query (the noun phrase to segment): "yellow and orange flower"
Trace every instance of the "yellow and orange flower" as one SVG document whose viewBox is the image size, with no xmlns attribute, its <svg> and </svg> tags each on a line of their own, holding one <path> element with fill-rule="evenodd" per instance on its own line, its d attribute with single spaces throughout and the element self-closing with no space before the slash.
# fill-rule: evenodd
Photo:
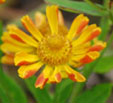
<svg viewBox="0 0 113 103">
<path fill-rule="evenodd" d="M 6 1 L 4 0 L 0 0 L 0 4 L 4 3 Z"/>
<path fill-rule="evenodd" d="M 2 57 L 2 63 L 9 64 L 13 64 L 14 62 L 16 66 L 20 66 L 19 70 L 18 68 L 18 73 L 21 78 L 29 78 L 41 69 L 43 69 L 36 81 L 35 86 L 38 87 L 43 88 L 43 86 L 47 83 L 59 83 L 64 78 L 69 78 L 74 81 L 79 82 L 83 82 L 86 80 L 85 77 L 78 72 L 71 68 L 74 67 L 79 67 L 83 65 L 91 62 L 98 58 L 100 54 L 99 51 L 100 51 L 106 47 L 106 43 L 101 41 L 96 40 L 92 40 L 95 38 L 99 35 L 101 31 L 100 27 L 97 27 L 96 24 L 88 25 L 89 20 L 85 15 L 81 14 L 75 18 L 69 30 L 68 29 L 64 24 L 64 20 L 62 14 L 58 9 L 58 6 L 52 5 L 54 6 L 47 6 L 46 11 L 46 17 L 45 15 L 40 13 L 41 12 L 37 12 L 35 18 L 35 25 L 32 21 L 31 18 L 27 15 L 23 17 L 22 17 L 21 21 L 23 25 L 26 29 L 31 35 L 29 35 L 21 30 L 16 26 L 14 25 L 10 25 L 7 27 L 7 31 L 3 34 L 2 38 L 3 44 L 1 45 L 1 49 L 6 55 Z"/>
</svg>

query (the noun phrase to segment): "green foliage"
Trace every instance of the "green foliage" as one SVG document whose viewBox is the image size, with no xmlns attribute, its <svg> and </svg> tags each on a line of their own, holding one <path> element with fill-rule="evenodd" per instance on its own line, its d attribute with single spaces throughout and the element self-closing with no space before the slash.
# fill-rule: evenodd
<svg viewBox="0 0 113 103">
<path fill-rule="evenodd" d="M 2 86 L 1 85 L 0 83 L 0 99 L 1 99 L 0 103 L 10 103 L 9 100 L 8 96 L 7 96 L 6 92 Z"/>
<path fill-rule="evenodd" d="M 110 21 L 108 17 L 102 17 L 100 21 L 100 26 L 102 30 L 102 32 L 99 36 L 100 41 L 101 40 L 105 40 L 105 39 L 108 34 L 110 29 L 110 25 L 109 21 Z"/>
<path fill-rule="evenodd" d="M 95 16 L 103 16 L 108 15 L 108 13 L 106 9 L 99 9 L 86 3 L 86 2 L 71 1 L 65 0 L 66 1 L 60 0 L 44 0 L 53 4 L 59 5 L 61 7 L 65 10 L 73 12 L 85 13 Z M 98 7 L 103 8 L 104 8 L 102 5 L 96 4 Z"/>
<path fill-rule="evenodd" d="M 16 82 L 17 81 L 15 81 L 9 76 L 3 72 L 2 68 L 2 64 L 0 64 L 0 82 L 1 86 L 0 84 L 1 89 L 0 87 L 1 91 L 0 89 L 0 95 L 3 95 L 1 96 L 0 97 L 3 103 L 27 103 L 27 99 L 26 96 L 24 92 L 21 88 Z M 0 36 L 2 33 L 2 24 L 0 21 Z M 2 52 L 0 50 L 0 58 L 2 56 Z M 2 43 L 1 39 L 0 41 L 0 45 Z M 5 100 L 5 96 L 7 96 L 6 98 Z M 7 98 L 8 97 L 10 98 Z M 6 102 L 7 101 L 9 102 Z"/>
<path fill-rule="evenodd" d="M 24 92 L 19 85 L 19 84 L 16 83 L 13 79 L 3 72 L 1 68 L 0 69 L 0 82 L 3 88 L 7 93 L 8 97 L 10 97 L 10 102 L 13 103 L 27 103 L 27 99 L 25 93 Z"/>
<path fill-rule="evenodd" d="M 66 103 L 68 100 L 71 94 L 73 85 L 74 84 L 73 81 L 72 81 L 68 79 L 67 80 L 63 80 L 61 83 L 57 84 L 55 91 L 55 95 L 54 98 L 53 103 Z"/>
<path fill-rule="evenodd" d="M 35 88 L 34 84 L 36 80 L 36 77 L 32 77 L 30 78 L 25 80 L 27 86 L 33 95 L 37 102 L 42 103 L 51 103 L 52 100 L 50 96 L 44 87 L 42 90 L 38 88 Z"/>
<path fill-rule="evenodd" d="M 81 95 L 76 98 L 75 103 L 102 103 L 106 102 L 111 93 L 112 89 L 112 85 L 110 84 L 106 84 L 108 83 L 104 84 L 101 84 L 96 86 L 89 90 L 87 90 L 81 94 Z"/>
<path fill-rule="evenodd" d="M 100 73 L 104 73 L 109 72 L 112 68 L 113 70 L 113 56 L 105 56 L 107 57 L 102 57 L 98 63 L 97 64 L 94 70 L 95 72 Z"/>
</svg>

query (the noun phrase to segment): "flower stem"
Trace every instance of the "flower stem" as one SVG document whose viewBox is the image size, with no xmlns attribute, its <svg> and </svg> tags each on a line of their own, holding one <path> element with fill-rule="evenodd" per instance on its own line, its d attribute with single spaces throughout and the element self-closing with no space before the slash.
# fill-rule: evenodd
<svg viewBox="0 0 113 103">
<path fill-rule="evenodd" d="M 113 31 L 112 33 L 109 40 L 108 41 L 107 46 L 103 51 L 101 54 L 100 58 L 99 58 L 94 62 L 89 65 L 86 65 L 83 69 L 83 74 L 86 78 L 87 80 L 88 78 L 91 74 L 93 71 L 95 67 L 98 63 L 100 59 L 101 59 L 105 52 L 110 46 L 113 40 Z M 70 101 L 70 103 L 75 103 L 75 101 L 76 97 L 80 94 L 83 89 L 83 87 L 84 87 L 86 83 L 85 82 L 83 83 L 76 83 L 75 87 L 74 87 Z"/>
</svg>

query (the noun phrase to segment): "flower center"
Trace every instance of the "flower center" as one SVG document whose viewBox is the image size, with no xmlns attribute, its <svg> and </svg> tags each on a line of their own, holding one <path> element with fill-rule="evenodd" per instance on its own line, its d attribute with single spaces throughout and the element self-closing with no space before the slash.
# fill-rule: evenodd
<svg viewBox="0 0 113 103">
<path fill-rule="evenodd" d="M 38 46 L 37 53 L 38 55 L 42 62 L 43 61 L 45 63 L 53 66 L 67 63 L 71 55 L 72 47 L 72 46 L 69 40 L 68 41 L 65 37 L 57 35 L 58 36 L 54 35 L 50 35 L 52 36 L 49 36 L 45 38 L 39 43 L 39 48 Z"/>
</svg>

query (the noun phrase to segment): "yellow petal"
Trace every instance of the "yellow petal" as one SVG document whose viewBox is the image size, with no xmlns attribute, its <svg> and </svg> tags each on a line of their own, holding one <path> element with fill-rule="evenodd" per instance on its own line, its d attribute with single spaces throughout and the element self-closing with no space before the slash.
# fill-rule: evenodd
<svg viewBox="0 0 113 103">
<path fill-rule="evenodd" d="M 35 22 L 37 27 L 40 28 L 41 26 L 46 24 L 47 23 L 46 20 L 46 16 L 43 14 L 39 12 L 36 12 L 35 17 Z"/>
<path fill-rule="evenodd" d="M 91 51 L 93 52 L 88 52 L 80 61 L 80 62 L 85 64 L 88 63 L 89 63 L 97 59 L 100 55 L 100 53 L 96 51 Z"/>
<path fill-rule="evenodd" d="M 19 41 L 11 37 L 9 33 L 8 32 L 4 32 L 2 37 L 1 38 L 3 42 L 13 44 L 24 47 L 29 47 L 29 45 L 25 43 Z"/>
<path fill-rule="evenodd" d="M 12 26 L 10 26 L 9 30 L 9 34 L 13 36 L 16 36 L 26 43 L 31 46 L 36 47 L 38 46 L 38 42 L 35 41 L 32 37 L 28 35 L 24 32 L 15 26 L 10 27 Z"/>
<path fill-rule="evenodd" d="M 43 65 L 43 63 L 41 62 L 39 62 L 34 64 L 22 66 L 18 69 L 18 73 L 21 78 L 28 78 L 36 73 Z"/>
<path fill-rule="evenodd" d="M 58 21 L 59 25 L 64 25 L 64 18 L 62 13 L 59 9 L 58 14 Z"/>
<path fill-rule="evenodd" d="M 97 24 L 91 24 L 93 25 L 88 26 L 83 32 L 77 40 L 73 41 L 73 45 L 77 46 L 86 42 L 87 42 L 91 40 L 100 34 L 101 30 L 100 28 L 95 25 Z"/>
<path fill-rule="evenodd" d="M 31 47 L 28 48 L 26 47 L 27 48 L 19 46 L 8 43 L 3 43 L 0 48 L 1 48 L 1 50 L 5 53 L 10 53 L 8 52 L 13 53 L 15 53 L 21 51 L 29 52 L 33 52 L 35 49 Z"/>
<path fill-rule="evenodd" d="M 78 72 L 72 69 L 70 66 L 66 65 L 65 68 L 66 71 L 70 79 L 72 79 L 74 81 L 81 82 L 85 82 L 86 78 L 85 80 L 85 77 Z"/>
<path fill-rule="evenodd" d="M 53 6 L 55 5 L 51 6 L 48 6 L 46 9 L 46 13 L 47 17 L 51 30 L 52 34 L 57 34 L 58 32 L 58 6 Z"/>
<path fill-rule="evenodd" d="M 55 66 L 53 73 L 50 77 L 48 82 L 54 83 L 55 82 L 59 83 L 62 79 L 62 76 L 61 75 L 59 66 Z"/>
<path fill-rule="evenodd" d="M 35 62 L 39 60 L 38 56 L 33 54 L 29 54 L 25 52 L 20 52 L 16 53 L 14 60 L 16 67 L 18 65 L 19 66 L 23 65 L 27 65 Z"/>
<path fill-rule="evenodd" d="M 4 64 L 14 65 L 14 56 L 12 55 L 5 55 L 1 58 L 1 62 Z"/>
<path fill-rule="evenodd" d="M 21 20 L 21 21 L 24 26 L 32 35 L 34 37 L 39 41 L 42 41 L 40 40 L 44 37 L 42 35 L 36 26 L 36 24 L 35 26 L 31 19 L 27 14 L 26 16 L 24 16 Z"/>
<path fill-rule="evenodd" d="M 43 71 L 44 77 L 47 78 L 50 76 L 53 71 L 53 68 L 51 66 L 47 65 L 46 65 Z"/>
<path fill-rule="evenodd" d="M 47 65 L 46 66 L 43 71 L 38 77 L 35 84 L 35 87 L 38 88 L 42 89 L 50 77 L 51 73 L 53 72 L 53 68 Z"/>
<path fill-rule="evenodd" d="M 71 40 L 79 34 L 84 28 L 88 23 L 89 21 L 89 19 L 82 14 L 81 14 L 75 18 L 71 26 L 67 36 L 68 39 Z"/>
</svg>

